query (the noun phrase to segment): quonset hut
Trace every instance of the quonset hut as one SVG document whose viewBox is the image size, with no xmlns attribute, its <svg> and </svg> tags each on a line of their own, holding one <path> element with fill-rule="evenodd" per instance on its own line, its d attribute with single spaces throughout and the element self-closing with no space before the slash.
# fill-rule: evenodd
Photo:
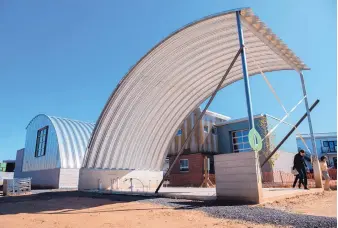
<svg viewBox="0 0 338 228">
<path fill-rule="evenodd" d="M 95 124 L 62 118 L 49 116 L 41 114 L 32 119 L 26 128 L 26 133 L 25 148 L 17 151 L 16 166 L 14 178 L 31 177 L 33 186 L 45 188 L 77 188 L 78 184 L 79 170 L 81 167 L 86 148 L 93 129 Z"/>
</svg>

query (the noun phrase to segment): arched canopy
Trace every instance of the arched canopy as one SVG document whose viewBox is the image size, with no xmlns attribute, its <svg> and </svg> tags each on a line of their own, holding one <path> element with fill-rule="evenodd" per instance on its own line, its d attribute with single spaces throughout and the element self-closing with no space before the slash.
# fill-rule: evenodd
<svg viewBox="0 0 338 228">
<path fill-rule="evenodd" d="M 231 11 L 208 17 L 188 25 L 166 38 L 146 54 L 130 71 L 121 81 L 109 99 L 96 125 L 85 157 L 84 168 L 117 169 L 160 170 L 170 142 L 181 122 L 213 92 L 239 49 L 239 44 L 236 19 L 236 11 Z M 241 20 L 244 36 L 248 68 L 250 77 L 258 73 L 254 60 L 264 72 L 284 70 L 293 70 L 300 71 L 308 68 L 282 42 L 253 14 L 251 9 L 240 9 Z M 242 67 L 240 58 L 238 58 L 222 86 L 222 88 L 242 78 Z"/>
</svg>

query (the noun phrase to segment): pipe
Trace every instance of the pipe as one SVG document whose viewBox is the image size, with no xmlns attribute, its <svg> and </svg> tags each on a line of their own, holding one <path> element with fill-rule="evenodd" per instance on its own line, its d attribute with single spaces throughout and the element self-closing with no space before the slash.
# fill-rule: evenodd
<svg viewBox="0 0 338 228">
<path fill-rule="evenodd" d="M 282 145 L 290 136 L 303 121 L 307 116 L 307 113 L 305 113 L 301 118 L 294 126 L 289 132 L 281 141 L 276 147 L 265 160 L 262 164 L 261 167 L 262 168 L 265 164 L 277 151 Z M 319 102 L 318 98 L 310 108 L 309 111 L 310 112 L 316 107 Z"/>
<path fill-rule="evenodd" d="M 244 38 L 240 17 L 240 11 L 236 11 L 236 17 L 238 34 L 240 47 L 243 47 L 241 53 L 241 58 L 243 75 L 245 90 L 247 108 L 249 124 L 249 129 L 250 129 L 254 128 L 254 120 L 252 108 L 251 94 L 250 89 L 249 75 L 248 73 L 246 57 L 246 53 L 244 45 Z"/>
</svg>

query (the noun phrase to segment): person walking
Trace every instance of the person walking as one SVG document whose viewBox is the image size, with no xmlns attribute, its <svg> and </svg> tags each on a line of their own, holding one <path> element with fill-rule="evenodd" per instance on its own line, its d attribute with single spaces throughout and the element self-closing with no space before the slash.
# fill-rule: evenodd
<svg viewBox="0 0 338 228">
<path fill-rule="evenodd" d="M 324 178 L 325 179 L 324 190 L 328 191 L 332 190 L 330 188 L 330 177 L 328 173 L 327 161 L 327 157 L 326 156 L 322 156 L 320 160 L 321 160 L 320 162 L 321 172 L 322 170 L 322 175 Z"/>
<path fill-rule="evenodd" d="M 295 175 L 294 183 L 293 184 L 293 188 L 295 188 L 295 187 L 298 181 L 298 184 L 299 182 L 298 187 L 301 188 L 301 184 L 299 176 L 299 174 L 295 168 L 293 166 L 293 170 L 292 168 L 293 172 L 294 176 Z"/>
<path fill-rule="evenodd" d="M 304 189 L 309 190 L 309 189 L 307 186 L 307 174 L 306 170 L 307 166 L 304 159 L 305 153 L 305 151 L 304 150 L 300 150 L 294 157 L 294 164 L 293 168 L 297 170 L 299 177 L 299 186 L 301 186 L 301 183 L 304 187 Z"/>
</svg>

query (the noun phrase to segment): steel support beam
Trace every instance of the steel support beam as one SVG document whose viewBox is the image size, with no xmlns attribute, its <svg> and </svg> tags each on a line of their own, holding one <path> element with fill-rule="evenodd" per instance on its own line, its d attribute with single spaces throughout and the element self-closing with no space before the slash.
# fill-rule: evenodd
<svg viewBox="0 0 338 228">
<path fill-rule="evenodd" d="M 215 97 L 218 91 L 220 90 L 223 83 L 230 71 L 233 66 L 241 53 L 244 47 L 245 46 L 241 46 L 235 56 L 218 85 L 214 91 L 207 104 L 204 109 L 199 116 L 193 127 L 187 136 L 187 138 L 185 140 L 173 162 L 169 168 L 165 175 L 161 181 L 155 192 L 157 194 L 162 185 L 164 181 L 169 175 L 174 165 L 177 161 L 183 152 L 186 145 L 190 139 L 195 129 L 198 125 L 199 122 L 203 117 L 208 108 Z"/>
<path fill-rule="evenodd" d="M 316 186 L 316 188 L 322 188 L 322 177 L 320 168 L 319 163 L 316 145 L 314 136 L 313 131 L 312 124 L 309 107 L 308 102 L 306 89 L 305 85 L 305 81 L 302 72 L 300 72 L 300 77 L 302 86 L 303 94 L 305 97 L 305 104 L 308 120 L 310 134 L 311 138 L 312 146 L 312 155 L 312 162 L 314 175 Z"/>
<path fill-rule="evenodd" d="M 241 55 L 242 67 L 244 81 L 245 89 L 246 100 L 247 108 L 249 123 L 249 130 L 250 130 L 255 127 L 254 126 L 254 120 L 252 108 L 251 96 L 249 78 L 246 59 L 246 53 L 244 45 L 244 38 L 240 17 L 240 11 L 236 11 L 236 16 L 238 33 L 240 46 L 242 49 Z"/>
<path fill-rule="evenodd" d="M 283 144 L 290 136 L 303 121 L 307 116 L 308 118 L 308 112 L 306 112 L 301 118 L 292 128 L 288 133 L 280 142 L 274 149 L 261 165 L 261 168 L 265 165 L 268 160 L 272 157 Z M 309 109 L 309 113 L 310 112 L 316 107 L 319 102 L 318 98 L 312 105 Z"/>
</svg>

